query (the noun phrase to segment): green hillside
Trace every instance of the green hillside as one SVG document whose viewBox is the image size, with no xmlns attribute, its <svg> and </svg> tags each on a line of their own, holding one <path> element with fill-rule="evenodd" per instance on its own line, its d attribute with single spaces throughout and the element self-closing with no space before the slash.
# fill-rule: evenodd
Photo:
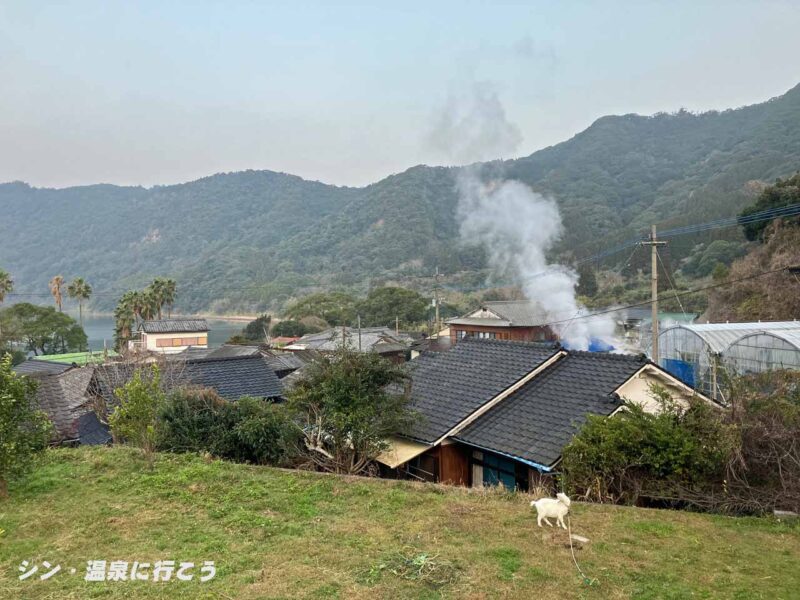
<svg viewBox="0 0 800 600">
<path fill-rule="evenodd" d="M 13 274 L 19 292 L 47 292 L 47 280 L 56 274 L 87 277 L 97 292 L 93 301 L 94 308 L 109 309 L 120 292 L 161 275 L 175 277 L 179 287 L 178 310 L 252 311 L 280 307 L 289 297 L 321 287 L 342 286 L 364 289 L 370 280 L 428 276 L 438 264 L 446 274 L 463 273 L 456 283 L 467 288 L 483 282 L 484 256 L 479 249 L 460 246 L 454 213 L 457 201 L 453 184 L 457 169 L 418 166 L 363 188 L 336 187 L 266 170 L 216 175 L 185 184 L 149 188 L 100 185 L 60 189 L 36 189 L 22 183 L 0 184 L 0 265 Z M 777 99 L 740 109 L 694 115 L 684 111 L 647 117 L 635 115 L 604 117 L 568 141 L 516 160 L 486 165 L 557 198 L 567 230 L 558 251 L 565 258 L 586 256 L 639 234 L 652 222 L 673 226 L 732 215 L 751 202 L 762 184 L 800 169 L 800 85 Z M 718 238 L 740 240 L 738 230 L 720 230 L 711 236 L 678 238 L 670 245 L 674 257 L 687 256 L 696 242 Z"/>
<path fill-rule="evenodd" d="M 640 599 L 729 598 L 770 599 L 795 597 L 800 581 L 800 530 L 796 524 L 765 518 L 734 518 L 669 511 L 572 503 L 572 530 L 591 541 L 574 553 L 590 584 L 577 573 L 563 529 L 537 528 L 528 495 L 336 476 L 227 463 L 191 455 L 159 455 L 153 471 L 147 470 L 139 453 L 127 448 L 89 448 L 53 450 L 26 483 L 11 488 L 11 499 L 0 501 L 0 598 L 239 598 L 322 598 L 363 599 L 444 598 Z M 89 560 L 151 563 L 161 560 L 196 563 L 194 581 L 112 581 L 83 581 Z M 215 561 L 216 576 L 204 584 L 197 580 L 203 561 Z M 20 581 L 18 567 L 26 560 L 41 567 L 33 577 Z M 42 582 L 43 560 L 63 570 Z"/>
</svg>

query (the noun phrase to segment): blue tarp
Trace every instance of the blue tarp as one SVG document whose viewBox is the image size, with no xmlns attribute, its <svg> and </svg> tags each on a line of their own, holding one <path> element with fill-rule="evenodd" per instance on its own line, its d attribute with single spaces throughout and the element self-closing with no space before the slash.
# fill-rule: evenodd
<svg viewBox="0 0 800 600">
<path fill-rule="evenodd" d="M 688 385 L 694 387 L 695 385 L 695 367 L 693 363 L 691 363 L 677 359 L 662 359 L 662 365 L 664 369 Z"/>
</svg>

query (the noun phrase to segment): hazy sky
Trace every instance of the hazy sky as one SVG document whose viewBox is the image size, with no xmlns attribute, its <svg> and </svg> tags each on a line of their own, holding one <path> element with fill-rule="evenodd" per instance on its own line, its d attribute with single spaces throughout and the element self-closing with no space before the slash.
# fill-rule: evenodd
<svg viewBox="0 0 800 600">
<path fill-rule="evenodd" d="M 0 181 L 23 180 L 35 185 L 56 187 L 99 182 L 148 185 L 186 181 L 217 172 L 247 169 L 272 169 L 337 184 L 362 185 L 420 163 L 439 164 L 449 162 L 440 145 L 430 143 L 430 131 L 449 96 L 478 82 L 492 87 L 522 135 L 519 156 L 571 137 L 601 115 L 735 107 L 765 100 L 800 84 L 800 5 L 795 2 L 557 2 L 396 2 L 337 5 L 333 2 L 48 2 L 0 0 Z"/>
</svg>

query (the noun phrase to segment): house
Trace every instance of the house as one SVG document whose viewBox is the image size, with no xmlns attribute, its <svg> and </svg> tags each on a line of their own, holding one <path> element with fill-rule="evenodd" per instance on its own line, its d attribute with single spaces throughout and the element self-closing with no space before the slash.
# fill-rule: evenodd
<svg viewBox="0 0 800 600">
<path fill-rule="evenodd" d="M 190 347 L 197 347 L 206 348 L 208 344 L 208 336 L 209 328 L 205 319 L 185 318 L 170 318 L 168 319 L 142 321 L 138 328 L 139 338 L 130 342 L 131 349 L 165 353 L 174 353 L 181 352 Z"/>
<path fill-rule="evenodd" d="M 360 352 L 374 352 L 394 362 L 403 363 L 414 340 L 410 335 L 385 327 L 368 327 L 362 328 L 336 327 L 318 333 L 308 334 L 291 344 L 287 345 L 283 349 L 291 352 L 298 351 L 313 350 L 324 353 L 337 351 L 344 346 Z"/>
<path fill-rule="evenodd" d="M 167 391 L 184 386 L 199 386 L 215 390 L 222 398 L 232 401 L 247 396 L 273 401 L 282 400 L 284 388 L 257 348 L 224 346 L 204 354 L 183 358 L 173 355 L 160 366 L 162 387 Z M 89 391 L 108 412 L 117 402 L 113 391 L 129 381 L 140 364 L 127 362 L 109 364 L 97 367 Z"/>
<path fill-rule="evenodd" d="M 447 320 L 452 344 L 466 337 L 523 341 L 553 341 L 557 339 L 556 334 L 547 326 L 548 320 L 547 314 L 537 303 L 526 300 L 519 301 L 494 301 L 484 302 L 481 307 L 463 316 Z"/>
<path fill-rule="evenodd" d="M 102 426 L 96 418 L 87 391 L 93 375 L 93 367 L 80 367 L 74 364 L 41 360 L 28 360 L 14 367 L 16 374 L 30 377 L 37 382 L 36 401 L 40 410 L 47 415 L 53 426 L 51 441 L 55 445 L 100 444 L 107 443 L 110 439 L 107 428 Z"/>
<path fill-rule="evenodd" d="M 622 408 L 625 399 L 642 404 L 646 410 L 657 411 L 658 405 L 649 397 L 650 385 L 656 383 L 665 386 L 677 400 L 687 402 L 696 392 L 642 356 L 568 351 L 553 343 L 536 343 L 473 339 L 463 338 L 450 352 L 425 354 L 412 369 L 412 406 L 422 417 L 405 436 L 391 438 L 389 447 L 378 459 L 386 476 L 411 478 L 477 487 L 501 482 L 508 487 L 526 489 L 538 478 L 556 471 L 562 451 L 589 415 L 610 416 Z"/>
</svg>

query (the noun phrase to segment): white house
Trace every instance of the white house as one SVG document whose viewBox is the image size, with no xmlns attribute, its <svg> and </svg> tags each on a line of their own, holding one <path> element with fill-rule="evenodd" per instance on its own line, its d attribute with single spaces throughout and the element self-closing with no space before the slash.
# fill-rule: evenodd
<svg viewBox="0 0 800 600">
<path fill-rule="evenodd" d="M 131 342 L 131 348 L 157 352 L 174 353 L 183 351 L 190 347 L 199 348 L 207 348 L 209 327 L 205 319 L 187 318 L 170 318 L 159 320 L 144 320 L 139 327 L 139 339 Z"/>
</svg>

